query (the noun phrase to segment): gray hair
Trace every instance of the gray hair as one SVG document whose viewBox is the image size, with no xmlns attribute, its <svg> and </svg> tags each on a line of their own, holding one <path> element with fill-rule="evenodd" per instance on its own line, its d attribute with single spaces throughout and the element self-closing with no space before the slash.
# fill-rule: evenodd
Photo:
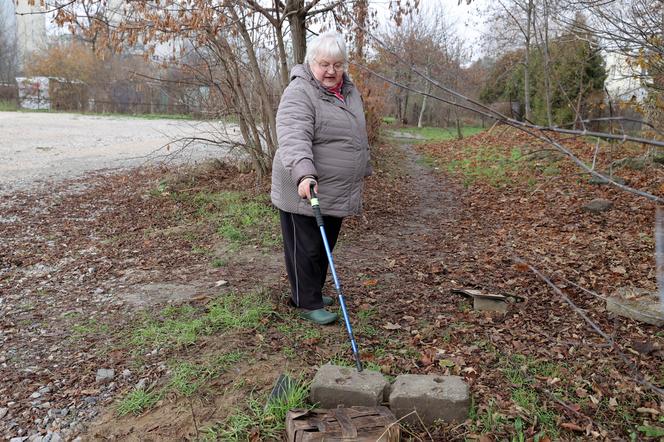
<svg viewBox="0 0 664 442">
<path fill-rule="evenodd" d="M 308 45 L 308 46 L 305 58 L 305 62 L 312 63 L 316 58 L 328 56 L 334 58 L 341 58 L 344 64 L 346 64 L 348 60 L 348 56 L 345 42 L 343 36 L 335 32 L 326 32 L 314 38 Z"/>
</svg>

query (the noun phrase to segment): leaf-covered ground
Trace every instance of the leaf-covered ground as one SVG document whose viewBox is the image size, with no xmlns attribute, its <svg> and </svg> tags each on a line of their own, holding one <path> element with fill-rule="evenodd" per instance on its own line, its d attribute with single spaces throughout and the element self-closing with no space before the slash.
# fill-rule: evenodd
<svg viewBox="0 0 664 442">
<path fill-rule="evenodd" d="M 496 128 L 465 139 L 413 147 L 387 144 L 374 149 L 376 174 L 368 180 L 364 216 L 346 221 L 335 259 L 348 300 L 361 353 L 368 366 L 392 377 L 404 373 L 460 374 L 468 381 L 474 402 L 467 422 L 409 432 L 413 438 L 441 440 L 584 440 L 590 438 L 656 440 L 664 425 L 662 400 L 637 380 L 640 375 L 659 388 L 664 387 L 664 335 L 659 328 L 606 313 L 603 300 L 574 287 L 575 283 L 604 297 L 623 285 L 654 289 L 654 204 L 609 187 L 594 185 L 565 160 L 522 135 Z M 308 381 L 322 362 L 351 363 L 343 326 L 316 328 L 299 321 L 285 304 L 287 284 L 280 261 L 278 225 L 266 197 L 267 186 L 227 166 L 210 164 L 192 171 L 145 170 L 123 175 L 100 176 L 56 187 L 46 194 L 19 193 L 0 199 L 0 278 L 2 335 L 0 397 L 0 434 L 8 438 L 55 431 L 65 438 L 133 440 L 232 439 L 265 440 L 275 436 L 274 417 L 261 414 L 261 402 L 280 372 L 290 372 Z M 474 312 L 471 301 L 451 291 L 464 286 L 512 296 L 506 315 Z M 664 174 L 660 165 L 638 170 L 623 168 L 617 172 L 628 184 L 663 196 Z M 516 257 L 542 271 L 617 344 L 614 349 Z M 596 215 L 582 209 L 594 197 L 613 200 L 613 209 Z M 592 157 L 592 146 L 574 141 L 575 152 Z M 115 370 L 112 379 L 95 379 L 102 368 Z M 602 168 L 609 160 L 605 152 L 598 156 Z"/>
</svg>

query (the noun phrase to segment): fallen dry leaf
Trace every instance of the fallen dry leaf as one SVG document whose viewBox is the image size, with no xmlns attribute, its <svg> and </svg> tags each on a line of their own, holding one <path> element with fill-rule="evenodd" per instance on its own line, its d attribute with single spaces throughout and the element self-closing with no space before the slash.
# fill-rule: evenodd
<svg viewBox="0 0 664 442">
<path fill-rule="evenodd" d="M 397 330 L 402 328 L 401 325 L 397 324 L 393 324 L 393 323 L 388 322 L 381 327 L 387 330 Z"/>
<path fill-rule="evenodd" d="M 562 423 L 560 426 L 565 429 L 572 431 L 580 432 L 584 432 L 585 430 L 584 428 L 576 424 L 572 423 Z"/>
</svg>

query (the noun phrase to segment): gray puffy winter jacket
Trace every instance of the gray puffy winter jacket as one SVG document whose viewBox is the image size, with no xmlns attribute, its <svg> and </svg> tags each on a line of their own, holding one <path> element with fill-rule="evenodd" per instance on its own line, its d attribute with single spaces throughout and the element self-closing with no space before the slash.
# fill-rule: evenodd
<svg viewBox="0 0 664 442">
<path fill-rule="evenodd" d="M 362 208 L 363 178 L 371 174 L 369 159 L 369 149 L 362 101 L 359 93 L 345 73 L 342 89 L 345 104 L 318 83 L 307 65 L 295 65 L 291 72 L 291 82 L 283 93 L 277 114 L 277 133 L 279 146 L 273 160 L 271 198 L 274 205 L 283 211 L 312 216 L 312 210 L 309 202 L 299 197 L 297 191 L 297 183 L 306 175 L 317 176 L 321 210 L 324 215 L 342 217 L 360 213 Z"/>
</svg>

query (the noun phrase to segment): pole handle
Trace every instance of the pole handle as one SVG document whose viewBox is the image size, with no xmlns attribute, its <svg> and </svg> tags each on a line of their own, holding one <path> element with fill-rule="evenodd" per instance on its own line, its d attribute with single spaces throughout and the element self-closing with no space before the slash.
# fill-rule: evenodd
<svg viewBox="0 0 664 442">
<path fill-rule="evenodd" d="M 318 198 L 316 193 L 314 189 L 316 185 L 316 182 L 312 180 L 309 185 L 310 185 L 310 193 L 311 197 L 310 201 L 318 226 L 320 227 L 324 226 L 324 222 L 323 217 L 321 212 Z"/>
</svg>

